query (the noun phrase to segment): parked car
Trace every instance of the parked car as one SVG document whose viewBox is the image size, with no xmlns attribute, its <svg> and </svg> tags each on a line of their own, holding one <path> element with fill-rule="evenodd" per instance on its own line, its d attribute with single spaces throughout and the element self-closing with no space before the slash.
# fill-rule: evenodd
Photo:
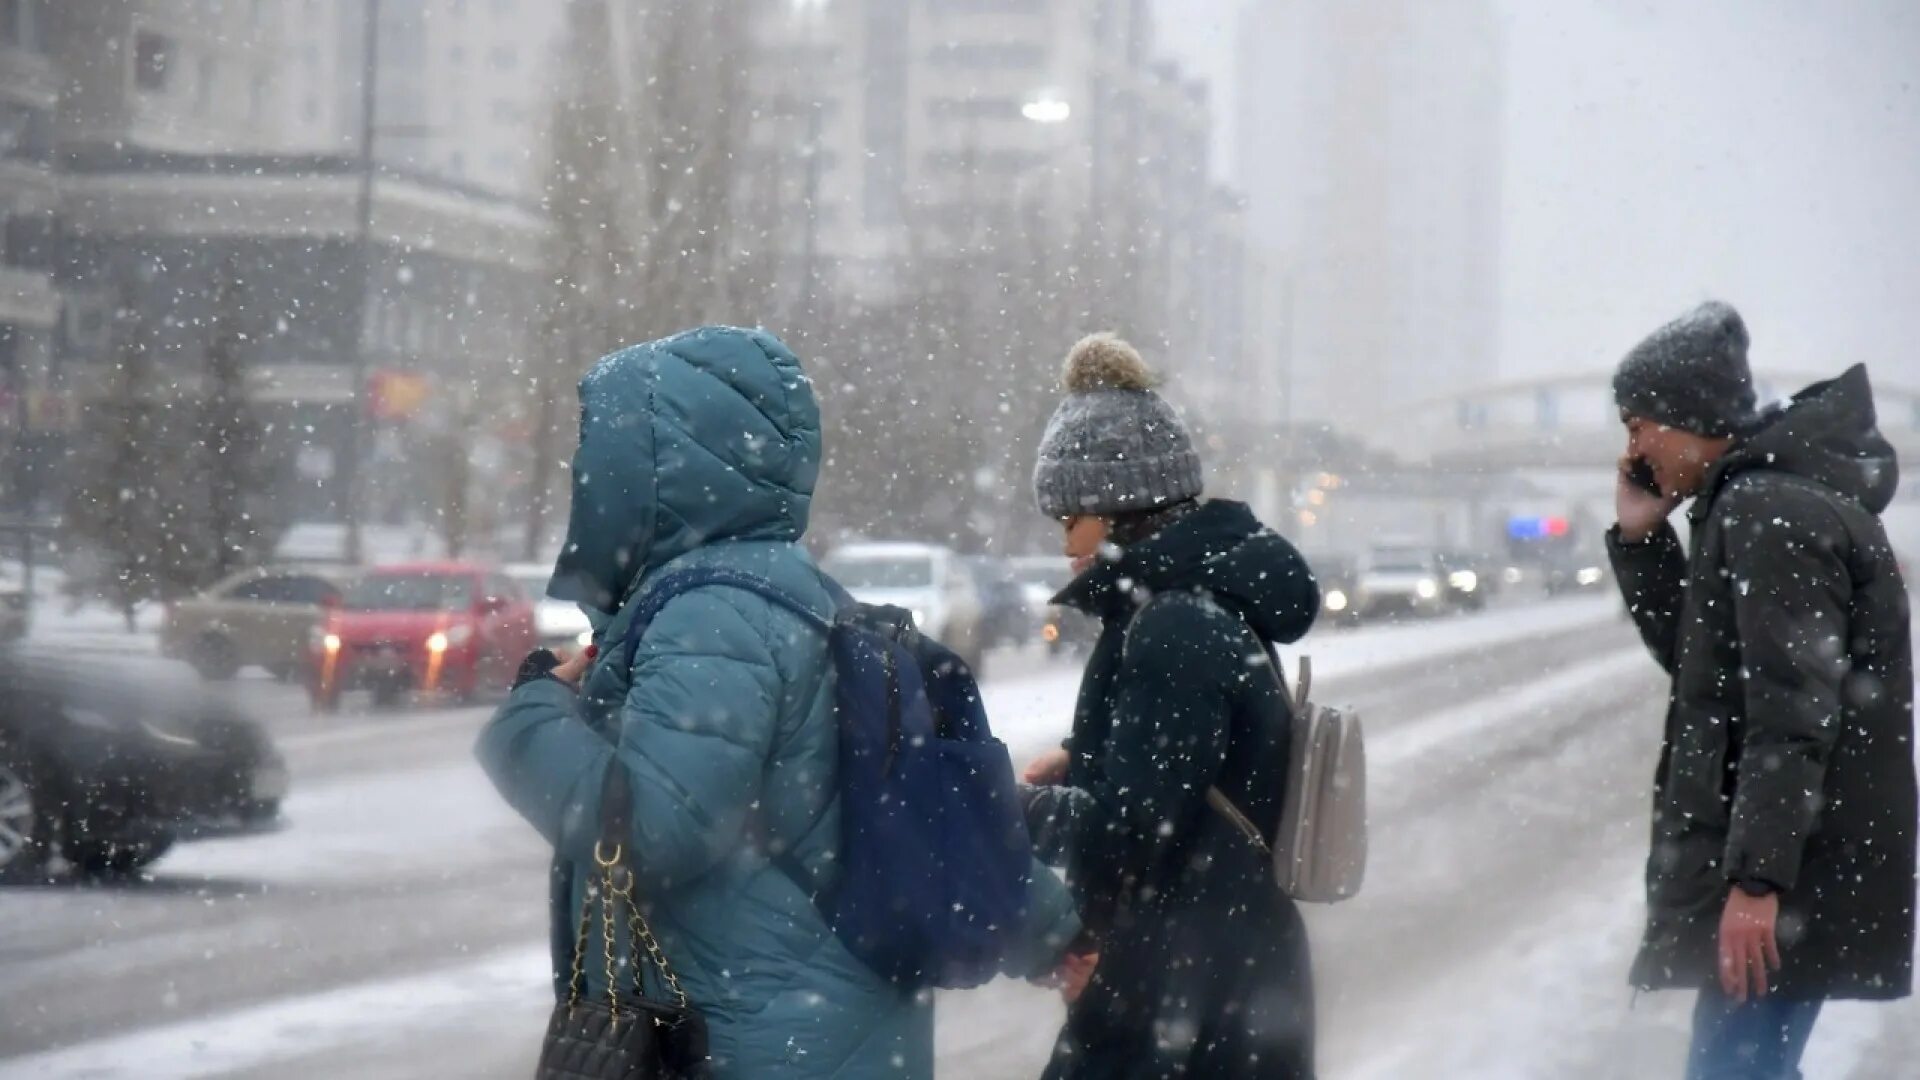
<svg viewBox="0 0 1920 1080">
<path fill-rule="evenodd" d="M 1358 620 L 1357 600 L 1359 595 L 1358 577 L 1355 560 L 1349 557 L 1322 553 L 1305 556 L 1321 593 L 1321 618 L 1330 625 L 1350 625 Z"/>
<path fill-rule="evenodd" d="M 1447 595 L 1446 574 L 1436 553 L 1430 549 L 1403 545 L 1381 545 L 1370 550 L 1362 560 L 1358 570 L 1357 593 L 1352 604 L 1358 618 L 1370 618 L 1383 615 L 1432 615 L 1444 613 L 1452 604 Z"/>
<path fill-rule="evenodd" d="M 960 557 L 944 546 L 918 543 L 864 543 L 844 546 L 828 554 L 822 568 L 862 603 L 891 605 L 909 610 L 917 627 L 928 636 L 940 641 L 978 669 L 985 653 L 986 633 L 979 590 Z"/>
<path fill-rule="evenodd" d="M 1450 607 L 1462 611 L 1478 611 L 1484 609 L 1490 596 L 1499 588 L 1499 574 L 1490 561 L 1464 552 L 1447 552 L 1439 555 L 1437 560 L 1444 587 L 1444 595 Z"/>
<path fill-rule="evenodd" d="M 977 556 L 966 559 L 966 564 L 980 593 L 985 647 L 1022 646 L 1032 641 L 1034 622 L 1033 609 L 1029 608 L 1023 584 L 1007 560 L 993 556 Z"/>
<path fill-rule="evenodd" d="M 262 728 L 230 703 L 204 690 L 193 676 L 153 661 L 119 656 L 112 661 L 112 678 L 102 678 L 100 662 L 24 648 L 0 653 L 0 880 L 20 880 L 44 874 L 56 856 L 89 875 L 124 875 L 152 862 L 178 841 L 262 831 L 277 827 L 289 780 L 285 763 Z"/>
<path fill-rule="evenodd" d="M 591 644 L 592 630 L 590 621 L 578 604 L 546 597 L 546 591 L 552 572 L 551 565 L 524 563 L 508 565 L 504 571 L 532 601 L 534 607 L 535 631 L 539 646 L 560 651 L 572 652 Z"/>
<path fill-rule="evenodd" d="M 422 563 L 375 568 L 348 587 L 341 600 L 313 630 L 308 685 L 316 710 L 335 711 L 344 691 L 370 689 L 378 706 L 392 706 L 409 692 L 446 693 L 467 702 L 490 690 L 506 690 L 524 655 L 536 647 L 535 608 L 518 585 L 501 572 L 465 563 Z"/>
<path fill-rule="evenodd" d="M 1051 604 L 1052 600 L 1072 579 L 1071 564 L 1063 554 L 1016 557 L 1008 561 L 1021 585 L 1027 606 L 1032 613 L 1043 613 Z"/>
<path fill-rule="evenodd" d="M 160 644 L 163 655 L 188 662 L 204 679 L 223 680 L 232 678 L 244 667 L 258 665 L 281 679 L 291 679 L 303 669 L 313 628 L 319 623 L 327 607 L 340 601 L 346 573 L 338 568 L 268 567 L 248 570 L 230 576 L 199 595 L 170 605 L 161 631 Z"/>
<path fill-rule="evenodd" d="M 1608 561 L 1604 553 L 1570 551 L 1547 561 L 1543 574 L 1544 588 L 1549 597 L 1583 592 L 1603 591 L 1610 588 L 1610 573 Z"/>
</svg>

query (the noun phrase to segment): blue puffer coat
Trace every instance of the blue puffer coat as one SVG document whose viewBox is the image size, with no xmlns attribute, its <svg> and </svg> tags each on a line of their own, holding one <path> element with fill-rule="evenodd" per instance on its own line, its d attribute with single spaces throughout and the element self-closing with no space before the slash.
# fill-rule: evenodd
<svg viewBox="0 0 1920 1080">
<path fill-rule="evenodd" d="M 708 1019 L 719 1077 L 931 1077 L 931 1002 L 883 983 L 841 946 L 807 896 L 832 882 L 840 839 L 832 674 L 824 637 L 790 613 L 742 590 L 712 585 L 670 600 L 645 636 L 629 670 L 618 646 L 646 585 L 677 568 L 720 565 L 766 577 L 825 616 L 832 608 L 818 572 L 796 543 L 805 530 L 820 459 L 819 415 L 811 386 L 787 347 L 765 332 L 709 327 L 623 350 L 601 361 L 581 383 L 582 422 L 568 540 L 549 593 L 587 608 L 606 647 L 579 694 L 548 678 L 519 687 L 483 732 L 476 752 L 497 787 L 555 847 L 553 927 L 556 990 L 564 995 L 573 933 L 598 831 L 597 806 L 610 753 L 630 772 L 635 807 L 628 853 L 651 924 L 692 1002 Z M 1079 927 L 1057 878 L 1036 873 L 1033 948 L 1012 967 L 1045 970 Z M 789 852 L 805 883 L 770 865 L 767 851 Z M 603 962 L 584 964 L 589 993 L 604 993 Z"/>
</svg>

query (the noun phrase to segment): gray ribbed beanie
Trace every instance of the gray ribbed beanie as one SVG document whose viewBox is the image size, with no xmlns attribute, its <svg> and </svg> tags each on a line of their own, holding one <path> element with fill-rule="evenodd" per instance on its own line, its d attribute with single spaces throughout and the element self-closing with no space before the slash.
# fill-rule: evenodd
<svg viewBox="0 0 1920 1080">
<path fill-rule="evenodd" d="M 1621 363 L 1612 381 L 1616 403 L 1625 415 L 1639 417 L 1702 436 L 1720 437 L 1734 434 L 1755 412 L 1756 397 L 1747 358 L 1749 336 L 1741 316 L 1731 305 L 1709 300 L 1655 331 L 1633 349 Z"/>
<path fill-rule="evenodd" d="M 1078 341 L 1067 357 L 1062 381 L 1067 394 L 1049 421 L 1041 444 L 1034 479 L 1037 500 L 1044 515 L 1059 518 L 1082 514 L 1103 516 L 1157 508 L 1199 497 L 1203 489 L 1201 464 L 1187 429 L 1175 411 L 1153 389 L 1159 382 L 1132 346 L 1111 334 L 1096 334 Z"/>
</svg>

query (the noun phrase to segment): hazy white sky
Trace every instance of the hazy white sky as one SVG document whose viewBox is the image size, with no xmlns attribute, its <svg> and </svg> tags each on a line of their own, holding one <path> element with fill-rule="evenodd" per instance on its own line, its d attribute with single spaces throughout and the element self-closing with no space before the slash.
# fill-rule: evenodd
<svg viewBox="0 0 1920 1080">
<path fill-rule="evenodd" d="M 1868 361 L 1880 382 L 1920 385 L 1920 84 L 1920 4 L 1909 0 L 1667 0 L 1495 0 L 1506 28 L 1507 142 L 1501 369 L 1507 375 L 1609 368 L 1640 335 L 1697 300 L 1716 295 L 1743 308 L 1753 332 L 1757 365 L 1829 373 L 1855 361 Z M 1231 90 L 1232 14 L 1244 0 L 1156 0 L 1161 36 L 1170 52 Z M 1230 176 L 1230 132 L 1218 140 Z"/>
</svg>

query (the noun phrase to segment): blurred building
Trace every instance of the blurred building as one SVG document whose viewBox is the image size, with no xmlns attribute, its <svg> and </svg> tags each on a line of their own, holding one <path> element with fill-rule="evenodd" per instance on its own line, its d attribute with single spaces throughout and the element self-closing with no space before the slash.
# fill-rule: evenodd
<svg viewBox="0 0 1920 1080">
<path fill-rule="evenodd" d="M 120 344 L 137 329 L 171 388 L 190 387 L 202 368 L 214 318 L 224 318 L 243 335 L 249 385 L 308 487 L 301 510 L 321 517 L 334 513 L 339 459 L 364 415 L 362 450 L 401 477 L 412 433 L 455 428 L 492 394 L 511 394 L 536 321 L 547 222 L 526 200 L 466 178 L 382 161 L 372 176 L 342 143 L 358 142 L 359 86 L 355 69 L 334 55 L 309 69 L 307 44 L 353 39 L 364 27 L 335 4 L 296 0 L 0 0 L 0 352 L 11 467 L 0 476 L 7 503 L 58 506 L 57 464 L 77 430 L 78 403 L 103 390 Z M 404 415 L 379 403 L 395 398 L 362 387 L 411 386 Z M 219 278 L 240 282 L 225 311 L 214 310 Z M 502 189 L 521 183 L 518 155 L 496 176 Z M 350 123 L 352 139 L 329 135 Z"/>
<path fill-rule="evenodd" d="M 1238 164 L 1249 191 L 1251 236 L 1275 271 L 1256 311 L 1264 321 L 1254 337 L 1279 343 L 1271 359 L 1285 368 L 1293 416 L 1330 423 L 1363 436 L 1389 438 L 1381 419 L 1398 408 L 1492 379 L 1496 372 L 1503 116 L 1503 63 L 1498 20 L 1486 0 L 1439 4 L 1416 0 L 1347 4 L 1270 0 L 1245 6 L 1240 34 Z"/>
<path fill-rule="evenodd" d="M 1211 116 L 1204 84 L 1153 57 L 1153 29 L 1145 0 L 785 0 L 755 6 L 751 146 L 774 178 L 758 189 L 796 293 L 827 288 L 866 302 L 885 303 L 910 273 L 939 274 L 962 257 L 995 251 L 1024 266 L 1035 251 L 1061 253 L 1080 275 L 1103 277 L 1109 293 L 1101 310 L 1175 367 L 1201 355 L 1218 299 L 1208 302 L 1199 252 L 1217 238 L 1207 160 Z"/>
</svg>

